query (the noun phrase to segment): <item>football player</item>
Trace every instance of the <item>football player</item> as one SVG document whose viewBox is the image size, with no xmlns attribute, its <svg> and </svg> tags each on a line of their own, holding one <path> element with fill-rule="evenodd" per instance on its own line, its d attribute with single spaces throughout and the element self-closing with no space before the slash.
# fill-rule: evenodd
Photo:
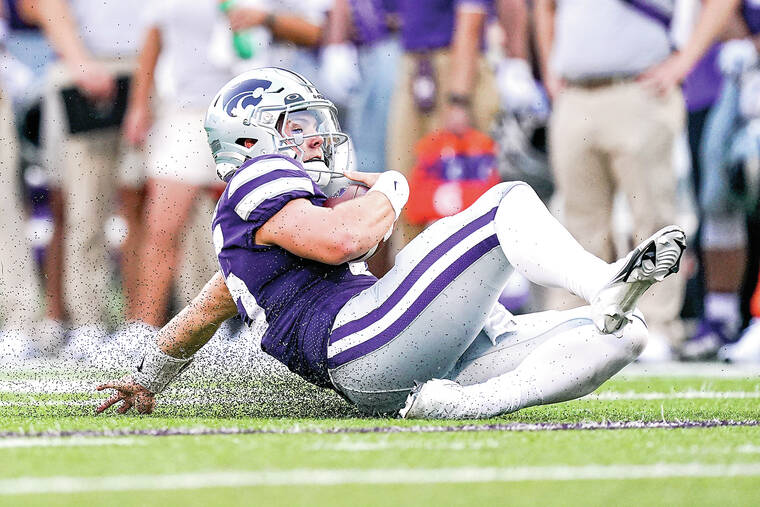
<svg viewBox="0 0 760 507">
<path fill-rule="evenodd" d="M 321 206 L 348 168 L 349 142 L 335 120 L 335 108 L 302 76 L 274 68 L 252 70 L 230 81 L 213 100 L 204 122 L 219 176 L 228 183 L 218 203 L 211 230 L 221 269 L 197 297 L 158 333 L 157 342 L 146 354 L 134 373 L 97 389 L 113 389 L 117 392 L 97 409 L 99 413 L 118 402 L 121 414 L 134 406 L 142 414 L 154 410 L 155 397 L 188 366 L 221 323 L 238 314 L 249 324 L 262 325 L 262 349 L 314 384 L 333 389 L 367 413 L 396 413 L 408 418 L 480 418 L 511 412 L 528 406 L 565 401 L 588 394 L 638 356 L 647 339 L 646 322 L 636 309 L 636 299 L 653 284 L 678 270 L 685 234 L 675 225 L 660 230 L 623 259 L 610 265 L 586 252 L 550 214 L 530 187 L 524 183 L 499 183 L 462 213 L 436 221 L 398 254 L 393 270 L 378 280 L 355 261 L 389 234 L 410 193 L 406 180 L 398 172 L 344 174 L 371 187 L 366 194 L 331 208 Z M 550 311 L 514 317 L 496 301 L 513 269 L 543 286 L 563 287 L 589 301 L 589 305 L 565 312 Z"/>
</svg>

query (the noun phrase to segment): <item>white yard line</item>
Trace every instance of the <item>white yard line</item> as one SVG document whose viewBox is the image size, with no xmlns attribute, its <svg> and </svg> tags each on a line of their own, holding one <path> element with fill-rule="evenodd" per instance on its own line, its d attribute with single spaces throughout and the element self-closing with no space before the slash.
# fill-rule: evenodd
<svg viewBox="0 0 760 507">
<path fill-rule="evenodd" d="M 0 439 L 0 449 L 28 448 L 47 447 L 69 447 L 92 446 L 124 446 L 145 445 L 147 441 L 132 438 L 118 437 L 44 437 L 36 438 L 18 437 L 16 438 L 4 438 Z"/>
<path fill-rule="evenodd" d="M 673 377 L 738 378 L 760 378 L 760 363 L 736 364 L 731 364 L 716 362 L 699 362 L 695 363 L 681 362 L 664 362 L 662 363 L 632 363 L 625 367 L 615 378 L 634 378 L 655 376 L 660 377 Z"/>
<path fill-rule="evenodd" d="M 660 479 L 684 477 L 743 477 L 760 476 L 760 463 L 749 463 L 724 465 L 692 463 L 686 464 L 562 466 L 485 468 L 474 467 L 430 469 L 302 469 L 275 471 L 240 471 L 196 473 L 165 475 L 129 475 L 94 477 L 59 476 L 53 477 L 26 477 L 0 480 L 0 495 L 55 494 L 85 493 L 99 491 L 182 490 L 215 488 L 270 486 L 322 486 L 356 484 L 416 484 L 548 481 Z"/>
</svg>

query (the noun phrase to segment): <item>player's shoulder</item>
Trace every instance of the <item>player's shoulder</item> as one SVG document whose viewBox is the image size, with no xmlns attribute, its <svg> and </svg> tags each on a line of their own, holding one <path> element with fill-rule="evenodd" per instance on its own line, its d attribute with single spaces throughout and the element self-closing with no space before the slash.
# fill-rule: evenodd
<svg viewBox="0 0 760 507">
<path fill-rule="evenodd" d="M 231 197 L 241 188 L 252 182 L 256 186 L 272 182 L 277 179 L 286 178 L 306 178 L 310 180 L 302 165 L 298 160 L 279 154 L 268 154 L 252 158 L 243 163 L 238 170 L 234 173 L 227 186 L 227 194 Z"/>
<path fill-rule="evenodd" d="M 231 210 L 242 219 L 255 221 L 255 217 L 267 218 L 290 200 L 297 198 L 312 198 L 321 196 L 321 192 L 305 170 L 299 161 L 280 155 L 263 155 L 246 161 L 235 173 L 228 183 L 218 212 L 222 215 L 225 210 Z"/>
</svg>

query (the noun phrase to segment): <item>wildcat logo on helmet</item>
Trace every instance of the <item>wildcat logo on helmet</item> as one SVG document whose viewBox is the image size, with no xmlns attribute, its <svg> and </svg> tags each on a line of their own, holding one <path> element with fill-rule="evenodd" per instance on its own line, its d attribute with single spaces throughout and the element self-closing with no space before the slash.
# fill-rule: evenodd
<svg viewBox="0 0 760 507">
<path fill-rule="evenodd" d="M 257 79 L 242 81 L 233 88 L 227 91 L 223 98 L 223 106 L 226 113 L 230 116 L 236 117 L 241 116 L 248 107 L 254 107 L 261 102 L 263 92 L 272 85 L 272 81 Z"/>
</svg>

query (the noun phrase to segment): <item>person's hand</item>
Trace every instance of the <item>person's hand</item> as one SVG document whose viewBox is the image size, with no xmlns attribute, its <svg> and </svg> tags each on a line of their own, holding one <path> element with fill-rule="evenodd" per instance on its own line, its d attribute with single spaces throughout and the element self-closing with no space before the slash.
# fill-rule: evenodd
<svg viewBox="0 0 760 507">
<path fill-rule="evenodd" d="M 103 412 L 113 405 L 121 401 L 122 403 L 117 410 L 118 414 L 123 414 L 133 407 L 141 414 L 150 414 L 154 410 L 155 404 L 155 395 L 139 384 L 138 384 L 129 376 L 122 379 L 99 385 L 96 388 L 97 391 L 112 389 L 117 392 L 95 410 L 98 415 Z"/>
<path fill-rule="evenodd" d="M 372 187 L 377 181 L 381 173 L 372 173 L 348 170 L 343 173 L 348 179 L 356 181 L 363 183 L 369 187 Z"/>
<path fill-rule="evenodd" d="M 133 146 L 139 146 L 144 143 L 152 124 L 152 117 L 150 109 L 147 105 L 143 106 L 131 105 L 125 115 L 122 127 L 122 133 L 127 143 Z"/>
<path fill-rule="evenodd" d="M 233 7 L 227 11 L 230 26 L 233 31 L 240 31 L 249 28 L 259 26 L 264 24 L 268 15 L 268 12 L 264 10 L 251 7 Z"/>
<path fill-rule="evenodd" d="M 548 114 L 548 105 L 544 92 L 534 78 L 530 65 L 526 60 L 518 58 L 504 58 L 496 65 L 496 81 L 503 109 L 516 113 L 529 114 Z"/>
<path fill-rule="evenodd" d="M 758 52 L 752 40 L 748 39 L 737 39 L 728 41 L 724 43 L 719 53 L 717 62 L 719 70 L 726 76 L 730 76 L 737 77 L 758 63 Z"/>
<path fill-rule="evenodd" d="M 642 74 L 638 79 L 643 85 L 650 89 L 656 94 L 660 96 L 666 95 L 681 83 L 690 70 L 690 67 L 683 57 L 681 53 L 676 52 L 659 64 L 652 67 Z"/>
<path fill-rule="evenodd" d="M 443 123 L 443 128 L 457 135 L 461 135 L 471 128 L 472 122 L 471 124 L 470 112 L 468 108 L 462 105 L 456 104 L 448 104 L 444 110 Z"/>
<path fill-rule="evenodd" d="M 358 64 L 358 54 L 354 44 L 347 43 L 329 44 L 322 48 L 320 62 L 320 91 L 335 102 L 342 104 L 347 104 L 353 90 L 358 87 L 361 81 Z"/>
<path fill-rule="evenodd" d="M 111 100 L 114 96 L 116 92 L 116 82 L 113 75 L 109 72 L 97 62 L 90 61 L 72 65 L 72 71 L 76 86 L 89 98 L 97 102 L 106 102 Z"/>
</svg>

